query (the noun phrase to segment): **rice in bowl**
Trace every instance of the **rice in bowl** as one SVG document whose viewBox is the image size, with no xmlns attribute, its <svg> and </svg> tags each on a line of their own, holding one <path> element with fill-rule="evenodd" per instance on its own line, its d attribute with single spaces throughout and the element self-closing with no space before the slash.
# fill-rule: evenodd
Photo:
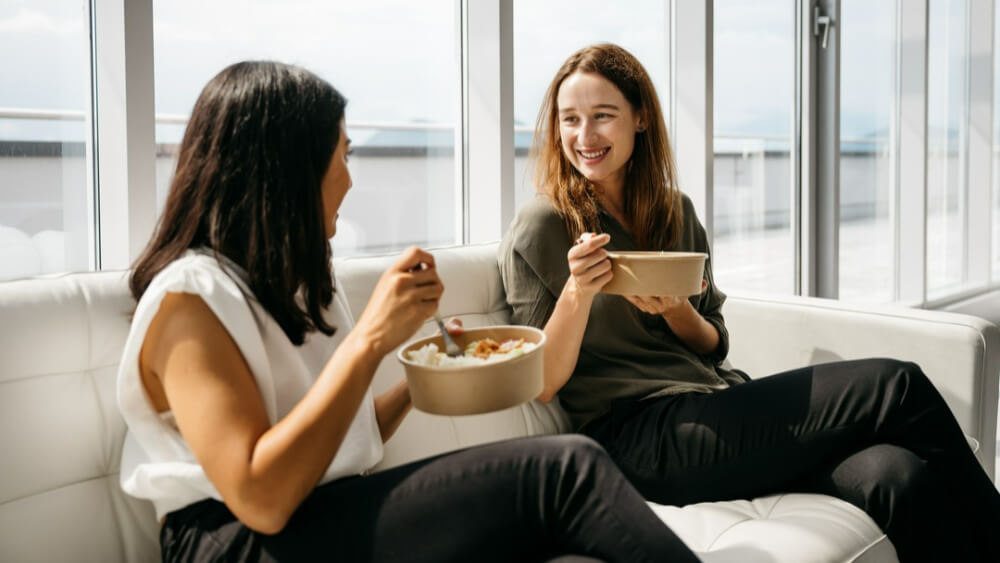
<svg viewBox="0 0 1000 563">
<path fill-rule="evenodd" d="M 411 350 L 406 353 L 408 359 L 420 365 L 441 367 L 454 366 L 472 366 L 498 362 L 521 356 L 535 348 L 536 344 L 520 339 L 510 339 L 498 342 L 490 338 L 486 338 L 468 343 L 461 356 L 451 357 L 440 351 L 436 343 L 429 343 L 415 350 Z"/>
</svg>

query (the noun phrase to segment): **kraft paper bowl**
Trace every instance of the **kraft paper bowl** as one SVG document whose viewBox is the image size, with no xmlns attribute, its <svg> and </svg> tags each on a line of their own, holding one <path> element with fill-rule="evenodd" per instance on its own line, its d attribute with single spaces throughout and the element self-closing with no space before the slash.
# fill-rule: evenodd
<svg viewBox="0 0 1000 563">
<path fill-rule="evenodd" d="M 398 351 L 397 358 L 403 365 L 414 407 L 428 413 L 444 415 L 464 415 L 485 413 L 512 407 L 535 398 L 543 389 L 543 354 L 545 335 L 541 330 L 525 326 L 504 325 L 466 329 L 464 333 L 453 336 L 456 342 L 463 351 L 468 343 L 486 338 L 498 341 L 521 338 L 536 345 L 534 349 L 514 358 L 476 365 L 462 366 L 427 366 L 409 359 L 407 352 L 418 349 L 429 343 L 435 343 L 440 351 L 445 351 L 441 335 L 425 337 L 406 344 Z"/>
<path fill-rule="evenodd" d="M 647 296 L 688 296 L 700 293 L 707 254 L 695 252 L 635 251 L 613 252 L 609 250 L 608 254 L 612 264 L 612 280 L 602 288 L 602 292 L 611 294 Z"/>
</svg>

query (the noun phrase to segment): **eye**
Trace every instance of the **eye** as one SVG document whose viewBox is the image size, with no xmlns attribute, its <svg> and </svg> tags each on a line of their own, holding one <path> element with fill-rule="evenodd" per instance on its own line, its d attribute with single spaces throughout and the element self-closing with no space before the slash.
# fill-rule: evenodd
<svg viewBox="0 0 1000 563">
<path fill-rule="evenodd" d="M 602 113 L 597 113 L 595 117 L 598 119 L 602 119 L 609 118 L 613 117 L 612 114 L 601 112 Z"/>
<path fill-rule="evenodd" d="M 349 148 L 345 153 L 344 161 L 345 159 L 345 161 L 349 160 L 349 157 L 354 154 L 352 153 L 354 152 L 353 148 Z"/>
<path fill-rule="evenodd" d="M 567 116 L 563 117 L 562 122 L 566 124 L 572 124 L 577 122 L 577 118 L 574 116 Z"/>
</svg>

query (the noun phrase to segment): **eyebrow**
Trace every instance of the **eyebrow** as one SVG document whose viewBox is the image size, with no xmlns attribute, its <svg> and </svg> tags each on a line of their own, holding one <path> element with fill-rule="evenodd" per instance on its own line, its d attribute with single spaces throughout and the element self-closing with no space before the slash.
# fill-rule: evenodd
<svg viewBox="0 0 1000 563">
<path fill-rule="evenodd" d="M 616 111 L 620 109 L 617 105 L 613 104 L 598 104 L 592 107 L 592 109 L 611 109 Z M 571 107 L 567 107 L 559 110 L 559 113 L 563 113 L 571 111 L 575 111 L 575 108 Z"/>
</svg>

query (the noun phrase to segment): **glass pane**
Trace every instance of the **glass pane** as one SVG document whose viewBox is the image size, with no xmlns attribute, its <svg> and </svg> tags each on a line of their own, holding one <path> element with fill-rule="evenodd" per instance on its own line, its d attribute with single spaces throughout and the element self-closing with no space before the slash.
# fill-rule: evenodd
<svg viewBox="0 0 1000 563">
<path fill-rule="evenodd" d="M 454 143 L 458 114 L 458 70 L 456 1 L 450 0 L 369 0 L 362 2 L 341 2 L 241 0 L 154 0 L 154 44 L 158 154 L 157 195 L 162 203 L 175 165 L 176 145 L 180 142 L 186 117 L 205 82 L 230 63 L 248 59 L 270 59 L 302 65 L 330 82 L 348 98 L 347 123 L 354 150 L 350 165 L 354 186 L 341 209 L 334 245 L 336 256 L 391 251 L 413 244 L 435 246 L 458 243 L 462 217 L 457 212 Z"/>
<path fill-rule="evenodd" d="M 927 167 L 927 281 L 929 297 L 939 296 L 955 289 L 964 279 L 965 215 L 967 184 L 966 177 L 968 53 L 967 46 L 967 0 L 931 0 L 929 5 L 928 62 L 928 144 Z"/>
<path fill-rule="evenodd" d="M 843 0 L 841 4 L 841 71 L 840 164 L 839 295 L 844 301 L 887 302 L 894 300 L 895 238 L 890 205 L 895 196 L 895 156 L 893 142 L 895 138 L 896 40 L 896 8 L 894 2 L 870 2 L 866 0 Z"/>
<path fill-rule="evenodd" d="M 91 263 L 91 236 L 86 157 L 89 120 L 85 118 L 89 97 L 89 63 L 88 2 L 81 0 L 10 0 L 0 4 L 0 54 L 0 75 L 6 87 L 0 88 L 0 261 L 0 280 L 54 272 L 87 270 Z"/>
<path fill-rule="evenodd" d="M 723 290 L 739 289 L 790 294 L 794 292 L 795 261 L 794 239 L 791 227 L 791 158 L 795 85 L 794 60 L 794 3 L 790 0 L 762 0 L 750 3 L 742 0 L 714 0 L 714 266 L 716 278 Z"/>
<path fill-rule="evenodd" d="M 665 112 L 669 84 L 668 29 L 667 1 L 663 0 L 638 0 L 629 3 L 629 10 L 608 10 L 608 3 L 592 0 L 548 0 L 541 2 L 530 0 L 513 0 L 515 153 L 515 205 L 519 207 L 536 194 L 533 173 L 527 166 L 527 155 L 532 142 L 537 116 L 545 91 L 561 65 L 572 53 L 588 45 L 605 42 L 618 44 L 636 56 L 651 76 Z M 553 31 L 557 21 L 558 32 Z"/>
<path fill-rule="evenodd" d="M 992 282 L 1000 282 L 1000 9 L 994 8 L 995 19 L 994 26 L 994 74 L 993 141 L 992 158 L 993 166 L 992 181 L 993 185 L 992 196 Z"/>
</svg>

